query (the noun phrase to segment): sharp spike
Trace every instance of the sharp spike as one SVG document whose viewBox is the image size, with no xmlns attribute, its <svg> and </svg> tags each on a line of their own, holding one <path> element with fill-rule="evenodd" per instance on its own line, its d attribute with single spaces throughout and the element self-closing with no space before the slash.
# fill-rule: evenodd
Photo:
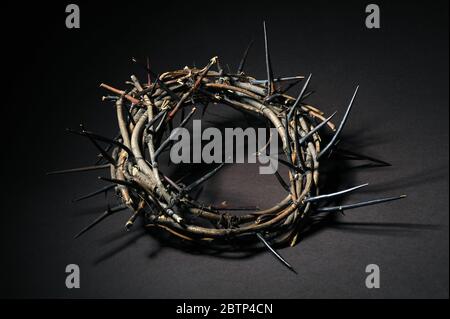
<svg viewBox="0 0 450 319">
<path fill-rule="evenodd" d="M 288 115 L 289 120 L 294 112 L 294 111 L 300 103 L 305 92 L 307 88 L 309 83 L 312 76 L 312 74 L 310 74 L 304 84 L 294 104 L 291 108 Z"/>
<path fill-rule="evenodd" d="M 334 117 L 337 112 L 336 110 L 330 117 L 329 117 L 323 121 L 306 134 L 305 136 L 300 139 L 299 143 L 302 144 L 310 137 L 315 133 L 327 123 Z"/>
<path fill-rule="evenodd" d="M 278 162 L 291 169 L 298 173 L 303 173 L 302 170 L 291 163 L 290 163 L 285 160 L 279 158 L 278 161 Z"/>
<path fill-rule="evenodd" d="M 165 115 L 163 114 L 167 114 L 167 110 L 164 110 L 159 113 L 149 121 L 146 125 L 145 129 L 148 131 L 149 131 L 154 123 L 163 116 Z"/>
<path fill-rule="evenodd" d="M 278 82 L 293 81 L 300 81 L 304 79 L 304 76 L 293 76 L 289 77 L 282 77 L 274 78 L 273 81 L 274 83 Z M 267 80 L 250 80 L 250 83 L 253 84 L 267 84 Z"/>
<path fill-rule="evenodd" d="M 281 185 L 285 190 L 289 192 L 291 191 L 289 186 L 284 180 L 278 172 L 279 171 L 275 171 L 275 175 L 277 179 Z"/>
<path fill-rule="evenodd" d="M 104 158 L 102 155 L 102 152 L 100 152 L 97 156 L 99 157 L 95 163 L 95 165 L 97 165 L 101 163 Z M 111 149 L 113 144 L 108 144 L 103 150 L 108 153 Z M 120 132 L 113 138 L 111 139 L 116 140 L 120 138 L 121 137 L 121 133 Z"/>
<path fill-rule="evenodd" d="M 123 144 L 115 140 L 90 132 L 86 131 L 81 131 L 81 132 L 70 129 L 66 129 L 67 132 L 78 135 L 84 136 L 91 137 L 96 140 L 98 140 L 107 143 L 113 144 L 121 148 L 126 151 L 129 155 L 129 156 L 134 157 L 134 156 L 131 150 Z"/>
<path fill-rule="evenodd" d="M 237 74 L 241 74 L 243 72 L 246 60 L 250 49 L 253 44 L 254 40 L 252 39 L 247 46 L 246 50 L 245 50 L 240 62 L 240 63 L 238 67 Z"/>
<path fill-rule="evenodd" d="M 110 168 L 111 166 L 111 164 L 106 164 L 102 165 L 99 165 L 89 166 L 78 168 L 77 168 L 62 170 L 47 172 L 46 175 L 56 175 L 61 174 L 74 173 L 92 171 L 102 169 Z"/>
<path fill-rule="evenodd" d="M 353 105 L 354 100 L 357 94 L 359 89 L 359 84 L 355 89 L 354 93 L 342 120 L 332 139 L 326 146 L 318 155 L 317 158 L 319 158 L 329 150 L 334 144 L 339 135 L 343 128 L 346 122 L 350 112 Z"/>
<path fill-rule="evenodd" d="M 99 176 L 98 179 L 112 183 L 132 188 L 138 190 L 142 190 L 140 186 L 138 184 L 123 180 L 115 179 L 104 177 Z"/>
<path fill-rule="evenodd" d="M 203 176 L 196 181 L 192 183 L 188 186 L 184 188 L 184 192 L 186 193 L 191 191 L 195 188 L 197 187 L 210 178 L 218 172 L 225 164 L 226 163 L 222 163 L 214 169 Z"/>
<path fill-rule="evenodd" d="M 78 233 L 76 234 L 74 238 L 78 238 L 96 225 L 98 224 L 106 218 L 115 213 L 124 210 L 128 208 L 128 206 L 124 204 L 111 208 L 109 208 L 98 217 L 90 224 L 84 228 Z"/>
<path fill-rule="evenodd" d="M 296 81 L 295 81 L 286 86 L 285 88 L 280 91 L 280 94 L 285 94 L 287 92 L 293 87 L 301 82 L 303 80 L 298 80 Z M 303 100 L 306 96 L 306 93 L 304 97 Z"/>
<path fill-rule="evenodd" d="M 127 114 L 127 116 L 129 123 L 131 123 L 134 127 L 136 124 L 136 123 L 131 112 L 131 106 L 130 108 L 126 107 L 124 107 L 125 110 Z"/>
<path fill-rule="evenodd" d="M 344 210 L 353 209 L 366 206 L 378 204 L 382 203 L 401 199 L 406 198 L 406 195 L 401 195 L 401 196 L 378 199 L 361 202 L 353 204 L 345 205 L 330 207 L 317 208 L 315 212 L 331 212 L 338 211 L 343 212 Z"/>
<path fill-rule="evenodd" d="M 84 131 L 82 135 L 87 135 L 85 136 L 91 137 L 97 140 L 107 143 L 113 144 L 121 148 L 127 152 L 130 157 L 134 157 L 134 155 L 130 149 L 122 143 L 116 140 L 113 140 L 107 137 L 104 137 L 100 135 L 91 132 L 85 131 Z"/>
<path fill-rule="evenodd" d="M 265 20 L 263 23 L 264 34 L 265 52 L 266 67 L 267 75 L 267 96 L 273 95 L 272 94 L 274 90 L 273 77 L 273 72 L 271 63 L 268 43 L 268 39 L 266 25 Z"/>
<path fill-rule="evenodd" d="M 176 190 L 179 192 L 183 191 L 182 190 L 180 186 L 175 182 L 167 176 L 165 175 L 163 175 L 164 179 Z"/>
<path fill-rule="evenodd" d="M 162 142 L 159 147 L 155 152 L 154 156 L 155 160 L 167 146 L 174 140 L 171 139 L 172 135 L 173 137 L 172 132 L 167 139 Z M 180 124 L 178 128 L 184 127 L 192 116 L 196 110 L 196 107 L 193 107 L 191 111 L 184 119 Z"/>
<path fill-rule="evenodd" d="M 325 194 L 307 198 L 303 201 L 308 202 L 314 201 L 331 198 L 337 196 L 343 195 L 361 188 L 370 185 L 367 183 L 360 185 L 347 189 L 332 193 L 328 194 Z"/>
<path fill-rule="evenodd" d="M 166 123 L 166 119 L 168 114 L 169 114 L 168 112 L 164 112 L 164 115 L 163 115 L 161 120 L 156 127 L 154 131 L 154 133 L 157 133 L 161 131 L 161 128 L 163 128 L 165 123 Z M 171 129 L 170 131 L 172 131 Z"/>
<path fill-rule="evenodd" d="M 276 78 L 275 77 L 274 82 L 278 82 L 293 81 L 302 80 L 306 77 L 299 75 L 297 76 L 282 77 Z"/>
<path fill-rule="evenodd" d="M 188 172 L 176 180 L 175 183 L 179 184 L 183 182 L 183 180 L 192 174 L 192 172 L 190 171 Z"/>
<path fill-rule="evenodd" d="M 73 202 L 77 202 L 83 200 L 93 197 L 99 194 L 105 193 L 105 194 L 110 190 L 116 187 L 115 185 L 109 185 L 87 194 L 79 197 L 72 200 Z"/>
<path fill-rule="evenodd" d="M 109 155 L 107 151 L 100 146 L 90 135 L 86 135 L 91 142 L 100 152 L 103 158 L 105 159 L 110 163 L 114 165 L 116 165 L 116 161 Z M 81 124 L 80 126 L 82 131 L 85 131 L 84 126 Z"/>
<path fill-rule="evenodd" d="M 273 159 L 277 161 L 281 164 L 298 173 L 302 174 L 304 172 L 298 167 L 297 167 L 291 163 L 287 161 L 280 158 L 276 158 L 270 155 L 268 155 L 266 154 L 265 156 Z M 257 155 L 258 157 L 258 154 Z"/>
<path fill-rule="evenodd" d="M 183 120 L 180 124 L 179 127 L 184 127 L 187 123 L 189 120 L 193 115 L 197 109 L 196 107 L 193 107 L 190 112 Z"/>
<path fill-rule="evenodd" d="M 152 202 L 156 205 L 158 209 L 165 212 L 176 221 L 181 224 L 183 224 L 183 219 L 173 212 L 173 210 L 169 208 L 163 208 L 160 203 L 156 198 L 151 192 L 147 192 L 139 185 L 138 184 L 127 181 L 120 180 L 116 179 L 112 179 L 104 177 L 98 177 L 99 179 L 110 182 L 116 184 L 121 185 L 132 188 L 138 191 L 142 191 L 146 193 L 145 194 L 151 198 Z M 138 194 L 139 197 L 144 200 L 148 203 L 147 201 L 142 195 Z"/>
<path fill-rule="evenodd" d="M 296 270 L 275 250 L 269 244 L 260 233 L 256 233 L 256 235 L 260 240 L 268 249 L 272 254 L 274 256 L 283 264 L 290 270 L 296 274 L 297 274 Z"/>
<path fill-rule="evenodd" d="M 309 91 L 303 94 L 302 101 L 304 100 L 313 94 L 315 91 L 311 90 L 312 91 Z"/>
</svg>

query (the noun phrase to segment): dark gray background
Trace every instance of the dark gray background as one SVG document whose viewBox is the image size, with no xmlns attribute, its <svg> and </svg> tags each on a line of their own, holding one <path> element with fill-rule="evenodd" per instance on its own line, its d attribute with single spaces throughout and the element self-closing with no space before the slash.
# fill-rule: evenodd
<svg viewBox="0 0 450 319">
<path fill-rule="evenodd" d="M 7 5 L 2 11 L 3 67 L 4 87 L 2 139 L 3 188 L 2 196 L 0 297 L 132 298 L 449 298 L 448 161 L 448 1 L 434 1 L 418 4 L 409 1 L 381 2 L 381 30 L 365 29 L 365 2 L 248 1 L 232 2 L 147 2 L 81 4 L 81 30 L 67 30 L 64 25 L 66 3 L 53 4 Z M 313 74 L 311 86 L 317 92 L 309 100 L 329 114 L 337 109 L 342 114 L 356 84 L 362 87 L 343 138 L 346 147 L 391 162 L 392 167 L 339 171 L 339 188 L 369 181 L 370 187 L 348 198 L 345 202 L 406 193 L 408 198 L 398 202 L 355 210 L 306 235 L 298 245 L 280 251 L 299 273 L 295 276 L 266 253 L 249 256 L 209 256 L 182 251 L 158 241 L 138 227 L 128 234 L 122 229 L 129 213 L 117 214 L 76 241 L 72 236 L 105 209 L 106 201 L 101 197 L 73 205 L 69 199 L 104 185 L 95 178 L 99 173 L 52 177 L 45 176 L 45 171 L 91 164 L 96 152 L 84 139 L 64 134 L 64 127 L 76 128 L 81 121 L 95 131 L 113 136 L 117 128 L 112 107 L 99 99 L 105 92 L 97 86 L 102 81 L 121 88 L 132 73 L 145 77 L 145 73 L 130 63 L 130 56 L 149 57 L 156 72 L 181 68 L 192 63 L 202 66 L 214 55 L 234 70 L 249 39 L 254 37 L 255 44 L 250 54 L 247 72 L 261 79 L 265 75 L 262 34 L 262 20 L 267 20 L 275 75 Z M 225 201 L 266 207 L 284 196 L 274 178 L 258 177 L 256 166 L 234 165 L 210 180 L 202 196 L 216 204 Z M 76 262 L 81 268 L 81 290 L 68 290 L 65 286 L 65 265 Z M 381 269 L 381 289 L 369 290 L 364 286 L 366 264 L 377 263 Z M 232 113 L 226 115 L 233 125 L 242 125 Z M 215 107 L 207 112 L 222 112 Z"/>
</svg>

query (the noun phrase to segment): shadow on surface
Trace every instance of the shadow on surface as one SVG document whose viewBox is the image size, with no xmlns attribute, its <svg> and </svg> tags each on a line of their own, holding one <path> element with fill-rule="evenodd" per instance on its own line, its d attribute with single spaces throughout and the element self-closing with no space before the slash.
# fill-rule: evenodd
<svg viewBox="0 0 450 319">
<path fill-rule="evenodd" d="M 113 257 L 124 249 L 133 244 L 146 233 L 156 240 L 156 248 L 149 253 L 148 258 L 154 258 L 165 248 L 177 249 L 190 254 L 207 254 L 214 257 L 239 260 L 251 258 L 261 253 L 267 253 L 267 249 L 258 241 L 254 235 L 243 238 L 238 242 L 230 239 L 226 242 L 227 248 L 214 248 L 200 241 L 192 242 L 179 239 L 156 227 L 147 227 L 146 231 L 140 231 L 135 234 L 130 234 L 126 240 L 96 260 L 95 264 L 103 262 Z M 332 193 L 363 182 L 354 181 L 355 176 L 352 172 L 359 169 L 386 167 L 391 166 L 386 161 L 348 150 L 343 142 L 328 156 L 321 161 L 321 173 L 319 183 L 322 194 Z M 407 223 L 375 223 L 341 222 L 339 213 L 329 213 L 317 215 L 311 215 L 307 217 L 299 230 L 300 238 L 304 240 L 326 229 L 332 229 L 363 234 L 370 234 L 394 236 L 414 235 L 418 232 L 439 230 L 439 226 L 435 225 Z M 161 169 L 171 169 L 170 177 L 174 180 L 182 180 L 182 183 L 187 185 L 211 170 L 215 165 L 201 164 L 179 164 L 175 166 L 162 167 Z M 223 116 L 214 114 L 213 118 L 218 121 L 211 120 L 208 122 L 223 131 L 227 127 L 234 127 L 239 123 L 241 128 L 252 127 L 261 127 L 264 123 L 258 120 L 253 121 L 239 114 Z M 389 191 L 412 185 L 437 178 L 442 170 L 436 170 L 435 174 L 423 174 L 400 181 L 396 184 L 382 185 L 371 187 L 371 191 L 378 189 L 385 191 Z M 351 194 L 321 202 L 319 206 L 333 206 L 342 204 Z M 354 133 L 350 139 L 352 147 L 363 144 L 365 137 Z M 108 244 L 121 238 L 124 234 L 120 232 L 103 239 L 103 244 Z M 214 191 L 214 184 L 208 188 L 209 196 L 213 197 L 219 193 Z M 201 188 L 192 193 L 192 197 L 197 198 L 201 195 Z M 373 138 L 372 142 L 385 140 Z M 348 139 L 344 135 L 343 140 Z"/>
</svg>

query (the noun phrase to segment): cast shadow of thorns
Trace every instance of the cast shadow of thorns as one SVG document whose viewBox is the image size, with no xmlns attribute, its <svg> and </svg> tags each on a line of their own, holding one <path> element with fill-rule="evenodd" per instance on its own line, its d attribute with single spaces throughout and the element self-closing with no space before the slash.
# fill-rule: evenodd
<svg viewBox="0 0 450 319">
<path fill-rule="evenodd" d="M 194 242 L 178 238 L 157 227 L 147 227 L 145 233 L 150 235 L 157 243 L 157 247 L 149 253 L 149 258 L 154 258 L 162 249 L 167 248 L 177 249 L 190 254 L 199 255 L 207 255 L 219 258 L 235 260 L 249 259 L 261 253 L 267 253 L 267 249 L 251 235 L 237 240 L 231 238 L 227 240 L 225 245 L 215 247 L 209 244 L 198 241 Z M 307 217 L 299 230 L 299 240 L 304 240 L 324 230 L 332 228 L 342 231 L 347 231 L 365 234 L 373 234 L 395 236 L 401 236 L 407 233 L 431 230 L 436 230 L 438 226 L 407 223 L 385 223 L 375 222 L 357 223 L 343 222 L 341 214 L 333 212 Z M 325 157 L 321 161 L 320 188 L 322 194 L 329 194 L 358 183 L 355 179 L 355 171 L 359 169 L 374 169 L 391 165 L 385 161 L 353 152 L 350 157 L 342 155 L 338 150 Z M 205 164 L 179 164 L 174 167 L 171 175 L 177 177 L 185 177 L 187 183 L 198 178 L 206 171 L 211 170 L 211 165 Z M 142 236 L 142 231 L 137 235 L 133 235 L 122 244 L 101 256 L 95 263 L 100 263 L 112 257 Z M 229 118 L 213 124 L 221 130 L 238 122 L 243 123 L 244 118 Z M 345 194 L 320 204 L 325 206 L 340 205 L 348 199 L 352 194 Z M 212 201 L 219 200 L 220 192 L 214 191 L 214 183 L 208 187 L 208 192 Z M 258 122 L 252 123 L 248 122 L 241 128 L 260 126 Z M 280 187 L 274 177 L 273 187 Z M 342 148 L 345 148 L 345 136 L 343 136 Z M 363 164 L 356 166 L 351 163 L 356 161 Z M 200 191 L 194 196 L 198 197 Z"/>
</svg>

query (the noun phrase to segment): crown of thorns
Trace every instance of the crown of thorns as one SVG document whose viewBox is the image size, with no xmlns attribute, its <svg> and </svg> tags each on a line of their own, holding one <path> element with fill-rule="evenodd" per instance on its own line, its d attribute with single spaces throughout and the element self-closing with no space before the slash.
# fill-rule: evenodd
<svg viewBox="0 0 450 319">
<path fill-rule="evenodd" d="M 156 226 L 181 239 L 208 245 L 212 247 L 226 247 L 231 241 L 254 242 L 262 241 L 267 248 L 288 267 L 293 268 L 271 247 L 275 245 L 294 245 L 302 222 L 310 215 L 325 212 L 335 212 L 395 200 L 405 196 L 383 198 L 353 204 L 330 207 L 321 207 L 317 204 L 322 200 L 345 194 L 368 185 L 364 184 L 330 194 L 321 194 L 318 186 L 320 161 L 335 145 L 351 111 L 359 87 L 357 87 L 337 128 L 330 120 L 336 113 L 326 117 L 322 111 L 305 103 L 304 99 L 310 94 L 307 89 L 312 75 L 278 78 L 273 76 L 268 46 L 266 29 L 264 24 L 265 53 L 267 80 L 258 80 L 245 74 L 243 70 L 251 42 L 245 51 L 236 73 L 224 72 L 216 56 L 202 69 L 186 67 L 181 70 L 167 72 L 158 76 L 151 71 L 148 66 L 133 59 L 144 67 L 154 80 L 142 84 L 135 76 L 131 76 L 131 89 L 123 91 L 104 84 L 100 85 L 116 94 L 103 99 L 115 101 L 119 133 L 115 138 L 107 138 L 82 128 L 78 131 L 69 131 L 86 137 L 98 148 L 101 157 L 95 166 L 55 172 L 60 173 L 110 168 L 110 177 L 102 179 L 112 184 L 77 199 L 85 199 L 115 188 L 122 202 L 119 206 L 110 208 L 79 233 L 78 237 L 108 216 L 118 211 L 130 209 L 133 213 L 126 224 L 128 230 L 138 217 L 142 217 L 146 225 Z M 224 164 L 219 165 L 202 177 L 187 186 L 178 181 L 174 181 L 160 170 L 157 158 L 172 145 L 170 137 L 164 138 L 173 128 L 175 115 L 180 114 L 180 127 L 185 126 L 201 104 L 206 109 L 209 103 L 220 103 L 263 119 L 276 129 L 281 140 L 285 159 L 278 159 L 279 163 L 288 167 L 288 182 L 276 171 L 275 176 L 287 193 L 286 197 L 271 208 L 238 214 L 199 202 L 190 195 L 192 191 L 220 170 Z M 287 95 L 286 91 L 300 81 L 303 85 L 297 98 Z M 332 130 L 332 137 L 327 139 L 320 133 L 325 130 Z M 107 148 L 102 147 L 99 142 L 108 144 Z"/>
</svg>

